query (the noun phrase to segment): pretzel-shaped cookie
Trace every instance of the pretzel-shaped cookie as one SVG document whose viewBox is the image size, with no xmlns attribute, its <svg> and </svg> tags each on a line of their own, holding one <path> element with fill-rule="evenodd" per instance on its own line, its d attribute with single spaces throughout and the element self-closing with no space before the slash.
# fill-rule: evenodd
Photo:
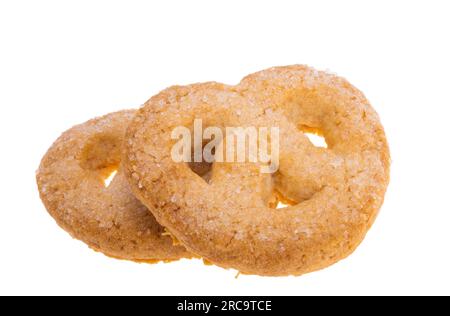
<svg viewBox="0 0 450 316">
<path fill-rule="evenodd" d="M 144 262 L 168 261 L 191 256 L 183 246 L 173 246 L 170 236 L 163 236 L 164 230 L 149 212 L 133 195 L 120 166 L 122 151 L 122 145 L 126 128 L 136 111 L 130 110 L 110 114 L 74 127 L 62 135 L 49 150 L 43 159 L 37 173 L 37 181 L 41 197 L 48 211 L 61 227 L 67 231 L 74 237 L 81 240 L 94 249 L 112 257 Z M 119 168 L 118 173 L 107 188 L 103 181 L 115 168 Z"/>
<path fill-rule="evenodd" d="M 303 66 L 289 66 L 270 69 L 248 76 L 237 87 L 212 83 L 170 88 L 150 99 L 134 118 L 128 129 L 124 163 L 134 193 L 153 213 L 159 222 L 164 226 L 191 251 L 222 267 L 237 269 L 243 273 L 273 276 L 302 274 L 326 267 L 349 255 L 359 244 L 372 224 L 381 206 L 389 178 L 389 153 L 383 129 L 377 115 L 361 92 L 341 78 Z M 279 169 L 273 174 L 261 172 L 261 163 L 245 162 L 238 163 L 214 162 L 207 181 L 192 171 L 188 164 L 174 161 L 170 153 L 175 141 L 171 137 L 172 131 L 181 125 L 192 129 L 196 119 L 201 119 L 205 127 L 214 127 L 222 130 L 230 126 L 251 127 L 279 127 Z M 314 131 L 325 136 L 328 148 L 314 147 L 303 131 Z M 286 209 L 276 209 L 276 198 L 290 204 Z"/>
</svg>

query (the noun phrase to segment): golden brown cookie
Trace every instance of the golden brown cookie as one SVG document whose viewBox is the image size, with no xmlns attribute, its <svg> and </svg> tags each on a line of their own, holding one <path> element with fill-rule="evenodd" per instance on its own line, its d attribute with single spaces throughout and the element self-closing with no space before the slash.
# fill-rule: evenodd
<svg viewBox="0 0 450 316">
<path fill-rule="evenodd" d="M 158 224 L 149 211 L 133 196 L 120 166 L 125 129 L 136 111 L 130 110 L 107 115 L 74 127 L 62 135 L 49 150 L 43 159 L 37 173 L 37 182 L 42 200 L 50 214 L 58 224 L 75 238 L 84 242 L 93 249 L 115 258 L 146 262 L 153 262 L 161 260 L 173 260 L 192 257 L 182 246 L 173 246 L 171 238 L 164 235 L 164 228 Z M 109 186 L 105 185 L 105 180 L 113 171 L 119 169 Z"/>
<path fill-rule="evenodd" d="M 124 160 L 125 172 L 136 195 L 153 213 L 159 222 L 164 226 L 191 251 L 220 266 L 239 270 L 243 273 L 272 276 L 299 275 L 326 267 L 346 257 L 356 249 L 372 224 L 382 204 L 389 179 L 389 152 L 383 128 L 376 113 L 362 93 L 342 78 L 304 66 L 290 66 L 269 69 L 246 77 L 239 85 L 231 87 L 216 83 L 201 84 L 170 88 L 151 98 L 137 114 L 128 128 Z M 170 154 L 175 141 L 171 137 L 172 131 L 179 126 L 192 127 L 196 119 L 202 119 L 205 127 L 280 127 L 280 166 L 275 174 L 262 174 L 257 163 L 213 163 L 208 181 L 196 174 L 187 163 L 174 161 Z M 329 148 L 315 147 L 303 133 L 307 131 L 323 135 Z M 274 198 L 290 204 L 286 209 L 274 209 Z"/>
</svg>

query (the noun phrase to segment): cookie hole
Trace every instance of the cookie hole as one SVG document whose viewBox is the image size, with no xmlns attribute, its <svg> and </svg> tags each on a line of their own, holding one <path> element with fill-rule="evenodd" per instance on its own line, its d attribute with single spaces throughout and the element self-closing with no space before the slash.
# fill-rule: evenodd
<svg viewBox="0 0 450 316">
<path fill-rule="evenodd" d="M 87 141 L 77 158 L 80 162 L 81 167 L 87 170 L 98 171 L 104 175 L 106 171 L 109 175 L 111 169 L 117 170 L 116 165 L 117 167 L 120 163 L 122 143 L 117 135 L 103 134 L 95 135 Z"/>
<path fill-rule="evenodd" d="M 195 162 L 191 162 L 187 164 L 191 170 L 200 177 L 206 182 L 209 183 L 209 182 L 211 178 L 211 173 L 213 164 L 211 163 L 203 162 L 197 163 Z"/>
<path fill-rule="evenodd" d="M 283 203 L 284 202 L 279 201 L 276 207 L 276 209 L 284 209 L 291 206 L 291 205 Z"/>
<path fill-rule="evenodd" d="M 302 125 L 301 124 L 300 129 L 303 133 L 310 141 L 315 147 L 324 148 L 328 148 L 328 146 L 326 142 L 326 139 L 324 138 L 322 130 L 318 128 L 312 127 L 306 125 Z"/>
<path fill-rule="evenodd" d="M 327 144 L 324 137 L 311 133 L 304 133 L 315 147 L 326 148 L 328 148 Z"/>
<path fill-rule="evenodd" d="M 209 163 L 205 161 L 199 162 L 195 162 L 195 154 L 196 150 L 195 146 L 193 145 L 191 149 L 191 162 L 187 163 L 189 168 L 197 175 L 202 178 L 205 182 L 209 183 L 211 178 L 213 163 Z M 207 144 L 208 144 L 208 140 L 203 140 L 202 146 L 201 149 L 197 149 L 197 150 L 201 150 L 202 154 L 204 149 Z M 192 139 L 192 144 L 194 144 L 194 139 Z M 213 155 L 215 153 L 214 149 L 213 151 Z M 201 159 L 204 159 L 203 155 Z"/>
<path fill-rule="evenodd" d="M 109 187 L 116 176 L 118 172 L 117 168 L 116 170 L 114 170 L 105 178 L 103 182 L 104 182 L 105 189 Z"/>
<path fill-rule="evenodd" d="M 299 204 L 286 198 L 277 190 L 276 189 L 273 195 L 273 199 L 269 204 L 269 208 L 276 209 L 285 209 L 292 206 Z"/>
</svg>

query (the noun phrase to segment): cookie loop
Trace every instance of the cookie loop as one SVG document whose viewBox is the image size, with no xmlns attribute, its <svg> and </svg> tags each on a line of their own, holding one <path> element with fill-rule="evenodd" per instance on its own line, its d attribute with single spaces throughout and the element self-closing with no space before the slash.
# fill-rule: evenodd
<svg viewBox="0 0 450 316">
<path fill-rule="evenodd" d="M 153 213 L 159 222 L 165 226 L 191 251 L 222 267 L 237 269 L 243 273 L 265 275 L 297 275 L 323 268 L 349 255 L 363 239 L 381 206 L 389 178 L 389 153 L 383 129 L 376 114 L 362 94 L 344 79 L 303 66 L 292 66 L 271 69 L 248 76 L 238 85 L 232 87 L 215 83 L 170 88 L 149 100 L 138 113 L 128 129 L 125 156 L 126 172 L 135 194 Z M 230 126 L 251 127 L 276 127 L 280 129 L 279 158 L 279 170 L 273 174 L 260 173 L 261 163 L 243 162 L 239 163 L 213 162 L 209 182 L 195 174 L 187 164 L 172 161 L 170 152 L 174 142 L 170 137 L 171 131 L 178 126 L 184 126 L 192 130 L 195 119 L 202 119 L 206 127 L 215 127 L 223 130 Z M 328 148 L 316 148 L 303 133 L 305 129 L 318 131 L 324 135 Z M 276 201 L 289 202 L 289 208 L 275 209 Z"/>
<path fill-rule="evenodd" d="M 150 213 L 133 195 L 121 167 L 122 150 L 125 130 L 136 111 L 123 111 L 104 116 L 73 128 L 63 134 L 53 145 L 43 159 L 37 173 L 37 180 L 41 197 L 48 211 L 61 227 L 67 231 L 74 237 L 83 241 L 95 250 L 102 252 L 109 256 L 122 259 L 151 262 L 161 260 L 172 260 L 192 256 L 181 246 L 173 246 L 171 238 L 163 235 L 164 230 Z M 112 172 L 117 170 L 117 174 L 108 186 L 104 182 Z"/>
</svg>

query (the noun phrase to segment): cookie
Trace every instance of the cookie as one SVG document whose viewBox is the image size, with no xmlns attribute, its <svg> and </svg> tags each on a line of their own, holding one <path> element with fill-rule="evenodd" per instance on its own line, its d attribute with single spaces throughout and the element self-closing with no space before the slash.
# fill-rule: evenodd
<svg viewBox="0 0 450 316">
<path fill-rule="evenodd" d="M 324 268 L 350 255 L 362 241 L 374 221 L 381 206 L 389 180 L 390 157 L 385 134 L 378 116 L 362 93 L 341 77 L 299 65 L 268 69 L 248 76 L 237 86 L 211 83 L 172 87 L 151 98 L 130 123 L 126 138 L 124 159 L 125 173 L 136 196 L 152 211 L 159 223 L 165 226 L 187 249 L 224 268 L 234 268 L 242 273 L 270 276 L 299 275 Z M 277 128 L 279 132 L 279 164 L 272 174 L 260 172 L 267 162 L 212 162 L 208 178 L 201 176 L 186 162 L 173 161 L 173 131 L 182 126 L 192 131 L 200 118 L 204 127 L 223 131 L 229 127 L 256 128 Z M 313 146 L 306 133 L 321 134 L 326 140 L 327 148 Z M 280 200 L 289 206 L 281 209 L 275 208 Z M 222 142 L 230 140 L 226 136 Z"/>
<path fill-rule="evenodd" d="M 168 261 L 192 257 L 183 246 L 174 246 L 170 237 L 166 235 L 163 227 L 159 225 L 149 211 L 133 196 L 121 166 L 121 159 L 125 130 L 136 111 L 131 110 L 107 115 L 74 127 L 63 134 L 52 146 L 43 159 L 37 173 L 37 181 L 41 198 L 49 213 L 63 229 L 75 238 L 84 242 L 90 247 L 111 257 L 142 262 Z M 105 180 L 117 169 L 117 174 L 108 186 Z"/>
</svg>

